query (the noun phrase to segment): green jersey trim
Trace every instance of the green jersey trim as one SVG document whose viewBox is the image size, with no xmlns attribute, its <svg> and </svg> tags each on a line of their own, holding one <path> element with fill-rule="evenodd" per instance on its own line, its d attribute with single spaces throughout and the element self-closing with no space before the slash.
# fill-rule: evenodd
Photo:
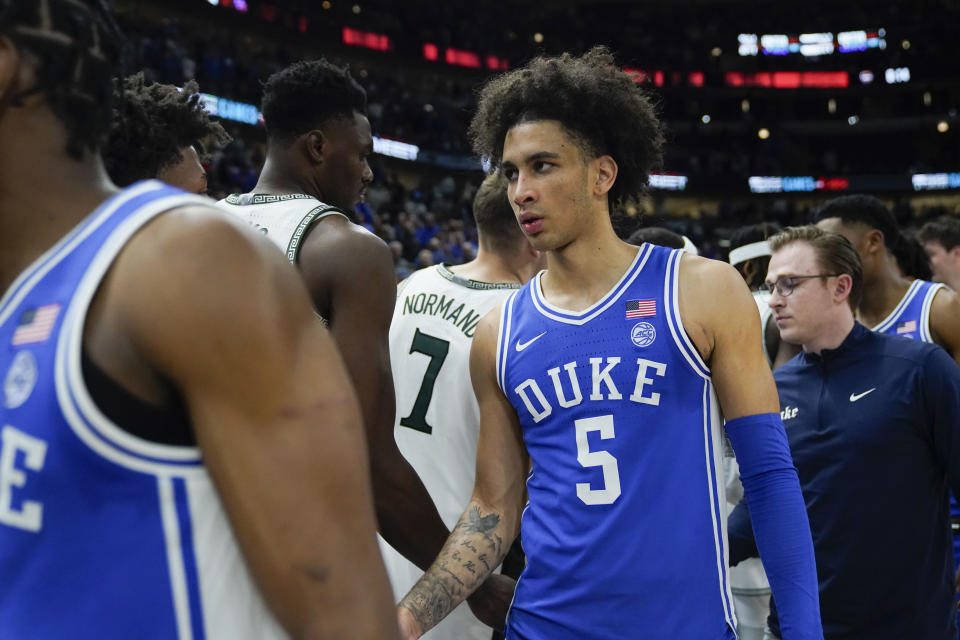
<svg viewBox="0 0 960 640">
<path fill-rule="evenodd" d="M 437 273 L 444 278 L 456 284 L 470 289 L 481 290 L 506 290 L 519 289 L 523 286 L 518 283 L 490 283 L 473 280 L 459 276 L 452 272 L 445 263 L 440 263 L 437 268 Z"/>
<path fill-rule="evenodd" d="M 303 217 L 295 229 L 288 244 L 286 251 L 287 258 L 291 263 L 295 263 L 300 249 L 300 246 L 307 229 L 318 219 L 329 214 L 337 214 L 347 217 L 345 213 L 335 207 L 321 203 L 321 204 L 310 211 Z"/>
<path fill-rule="evenodd" d="M 318 200 L 313 196 L 301 193 L 279 195 L 273 194 L 231 194 L 224 199 L 227 203 L 237 206 L 256 205 L 288 201 L 302 199 L 309 199 Z"/>
</svg>

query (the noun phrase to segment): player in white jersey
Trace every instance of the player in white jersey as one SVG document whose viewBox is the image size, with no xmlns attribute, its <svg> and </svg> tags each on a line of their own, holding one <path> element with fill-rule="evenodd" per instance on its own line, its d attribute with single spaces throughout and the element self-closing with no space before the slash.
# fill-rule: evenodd
<svg viewBox="0 0 960 640">
<path fill-rule="evenodd" d="M 111 83 L 122 37 L 102 0 L 0 0 L 0 339 L 0 634 L 5 638 L 278 639 L 288 637 L 397 637 L 388 583 L 376 551 L 374 519 L 357 403 L 331 339 L 314 319 L 302 282 L 267 242 L 201 199 L 151 180 L 120 191 L 108 180 L 98 148 L 109 123 Z"/>
<path fill-rule="evenodd" d="M 506 183 L 497 172 L 487 177 L 478 190 L 472 206 L 480 240 L 477 257 L 468 263 L 451 267 L 441 264 L 419 270 L 401 283 L 390 331 L 391 361 L 394 371 L 397 401 L 395 435 L 399 448 L 422 479 L 448 528 L 453 528 L 472 492 L 475 474 L 479 420 L 479 409 L 469 377 L 469 351 L 478 320 L 533 276 L 542 266 L 541 254 L 530 246 L 520 230 L 506 195 Z M 465 605 L 461 606 L 425 637 L 435 640 L 490 640 L 490 628 L 478 621 Z M 381 541 L 381 547 L 395 596 L 399 600 L 424 572 Z"/>
<path fill-rule="evenodd" d="M 328 325 L 359 396 L 369 450 L 375 505 L 381 535 L 395 548 L 421 568 L 427 567 L 449 533 L 418 476 L 400 453 L 393 435 L 395 401 L 387 335 L 397 294 L 392 255 L 385 243 L 349 218 L 373 176 L 367 160 L 373 149 L 370 123 L 365 115 L 366 93 L 346 70 L 322 60 L 298 62 L 272 75 L 265 84 L 262 109 L 267 135 L 267 157 L 260 178 L 252 193 L 232 195 L 220 202 L 227 210 L 259 228 L 297 266 L 309 290 L 316 311 Z M 490 606 L 489 613 L 482 611 L 485 621 L 500 626 L 509 600 L 507 585 L 494 592 L 498 577 L 471 601 L 471 606 Z"/>
</svg>

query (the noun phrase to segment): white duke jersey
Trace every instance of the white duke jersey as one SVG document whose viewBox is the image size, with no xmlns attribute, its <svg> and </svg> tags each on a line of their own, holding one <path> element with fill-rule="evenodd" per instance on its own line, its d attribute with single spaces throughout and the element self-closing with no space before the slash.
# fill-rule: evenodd
<svg viewBox="0 0 960 640">
<path fill-rule="evenodd" d="M 270 194 L 233 194 L 218 202 L 221 207 L 245 220 L 266 236 L 283 251 L 291 263 L 295 263 L 299 252 L 304 235 L 313 223 L 331 214 L 340 214 L 349 220 L 347 214 L 338 208 L 321 202 L 312 196 L 301 194 L 274 195 Z"/>
<path fill-rule="evenodd" d="M 266 607 L 247 570 L 219 498 L 198 448 L 157 444 L 134 436 L 109 420 L 94 403 L 81 375 L 82 335 L 89 305 L 102 279 L 128 240 L 155 216 L 176 206 L 212 202 L 153 181 L 138 183 L 109 199 L 20 275 L 0 299 L 0 375 L 5 383 L 0 423 L 0 637 L 39 640 L 85 637 L 101 640 L 155 639 L 202 640 L 273 639 L 287 637 Z"/>
<path fill-rule="evenodd" d="M 645 243 L 619 282 L 596 304 L 577 312 L 557 308 L 544 299 L 538 276 L 505 302 L 498 339 L 497 378 L 500 388 L 516 410 L 533 468 L 527 480 L 529 502 L 522 516 L 521 536 L 526 562 L 507 621 L 507 640 L 619 640 L 625 638 L 688 640 L 732 640 L 736 623 L 727 576 L 726 506 L 723 493 L 721 420 L 710 372 L 682 326 L 677 297 L 681 251 Z"/>
<path fill-rule="evenodd" d="M 401 284 L 389 335 L 391 361 L 396 392 L 395 438 L 401 451 L 422 480 L 447 527 L 452 530 L 468 503 L 473 491 L 476 464 L 479 412 L 469 373 L 469 354 L 475 329 L 483 316 L 505 300 L 520 285 L 484 283 L 459 277 L 442 264 L 417 271 Z M 425 637 L 431 640 L 489 640 L 492 630 L 474 617 L 466 604 L 462 604 Z M 395 595 L 399 600 L 424 573 L 381 539 L 381 549 Z"/>
</svg>

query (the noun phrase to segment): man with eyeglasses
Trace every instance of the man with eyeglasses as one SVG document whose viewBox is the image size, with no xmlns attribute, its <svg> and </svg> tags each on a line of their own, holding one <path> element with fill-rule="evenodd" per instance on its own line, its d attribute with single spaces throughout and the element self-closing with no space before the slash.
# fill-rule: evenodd
<svg viewBox="0 0 960 640">
<path fill-rule="evenodd" d="M 774 372 L 780 399 L 781 411 L 808 512 L 817 562 L 822 620 L 825 639 L 868 638 L 872 640 L 915 638 L 945 640 L 957 637 L 953 582 L 950 523 L 947 510 L 948 488 L 960 489 L 960 370 L 940 346 L 873 332 L 854 320 L 854 312 L 863 288 L 863 270 L 854 246 L 842 236 L 812 226 L 789 228 L 769 239 L 772 255 L 764 287 L 771 292 L 770 303 L 783 340 L 802 346 L 803 352 Z M 747 506 L 741 503 L 728 519 L 732 565 L 756 554 Z M 768 637 L 779 637 L 776 612 L 773 606 Z"/>
</svg>

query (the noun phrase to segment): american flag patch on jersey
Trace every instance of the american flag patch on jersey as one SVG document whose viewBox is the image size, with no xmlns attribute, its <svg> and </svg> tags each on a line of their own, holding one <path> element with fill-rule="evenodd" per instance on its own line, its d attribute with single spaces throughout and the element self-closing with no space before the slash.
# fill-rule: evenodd
<svg viewBox="0 0 960 640">
<path fill-rule="evenodd" d="M 12 346 L 18 346 L 45 342 L 50 336 L 61 308 L 60 304 L 51 304 L 23 311 L 17 327 L 12 335 Z"/>
<path fill-rule="evenodd" d="M 910 333 L 916 331 L 917 325 L 915 320 L 909 320 L 911 321 L 899 322 L 896 327 L 896 333 L 901 334 Z"/>
<path fill-rule="evenodd" d="M 626 302 L 626 319 L 644 317 L 656 316 L 656 301 L 652 299 L 650 300 L 630 300 Z"/>
</svg>

